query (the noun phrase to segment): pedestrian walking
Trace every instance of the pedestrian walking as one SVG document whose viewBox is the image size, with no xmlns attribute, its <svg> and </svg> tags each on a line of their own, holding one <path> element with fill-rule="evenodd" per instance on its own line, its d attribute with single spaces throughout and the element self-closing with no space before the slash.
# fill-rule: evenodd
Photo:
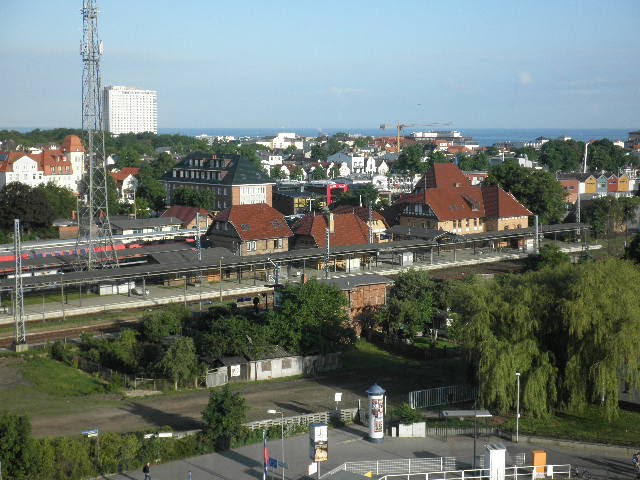
<svg viewBox="0 0 640 480">
<path fill-rule="evenodd" d="M 142 470 L 145 476 L 144 475 L 144 480 L 151 480 L 150 469 L 150 464 L 148 461 L 144 466 Z"/>
</svg>

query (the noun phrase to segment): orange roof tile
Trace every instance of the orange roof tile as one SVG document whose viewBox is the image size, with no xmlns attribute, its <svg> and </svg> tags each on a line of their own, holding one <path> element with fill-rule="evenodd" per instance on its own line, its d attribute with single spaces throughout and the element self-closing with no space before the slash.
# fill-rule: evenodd
<svg viewBox="0 0 640 480">
<path fill-rule="evenodd" d="M 78 136 L 74 135 L 67 135 L 63 141 L 62 148 L 63 152 L 84 152 L 84 148 L 81 140 Z"/>
<path fill-rule="evenodd" d="M 195 207 L 175 205 L 164 211 L 161 215 L 163 217 L 174 217 L 180 219 L 184 224 L 189 223 L 195 219 L 197 212 L 203 218 L 209 215 L 208 211 L 204 209 Z"/>
<path fill-rule="evenodd" d="M 129 175 L 136 176 L 139 174 L 140 169 L 136 167 L 123 167 L 120 171 L 116 172 L 111 172 L 112 178 L 117 182 L 121 182 L 125 180 Z"/>
<path fill-rule="evenodd" d="M 343 214 L 334 214 L 334 232 L 330 236 L 330 243 L 332 247 L 337 247 L 368 244 L 368 238 L 369 230 L 367 224 L 363 221 L 354 213 L 345 213 Z M 325 231 L 328 226 L 326 215 L 307 215 L 295 223 L 292 228 L 295 235 L 306 236 L 311 236 L 314 240 L 318 248 L 323 248 L 326 246 L 325 239 Z"/>
<path fill-rule="evenodd" d="M 503 218 L 525 216 L 529 216 L 533 214 L 517 201 L 513 195 L 496 186 L 482 186 L 481 189 L 486 212 L 486 217 L 491 218 Z"/>
<path fill-rule="evenodd" d="M 216 215 L 207 235 L 217 233 L 214 229 L 216 221 L 227 222 L 231 223 L 239 237 L 244 241 L 266 239 L 289 237 L 294 236 L 281 213 L 267 204 L 261 203 L 260 204 L 240 205 L 234 205 L 222 211 Z"/>
<path fill-rule="evenodd" d="M 354 206 L 346 205 L 338 206 L 331 210 L 335 214 L 342 214 L 349 213 L 357 215 L 365 223 L 369 221 L 369 215 L 367 207 Z M 386 221 L 384 218 L 379 212 L 374 209 L 372 212 L 372 216 L 374 221 L 383 221 L 386 225 Z"/>
</svg>

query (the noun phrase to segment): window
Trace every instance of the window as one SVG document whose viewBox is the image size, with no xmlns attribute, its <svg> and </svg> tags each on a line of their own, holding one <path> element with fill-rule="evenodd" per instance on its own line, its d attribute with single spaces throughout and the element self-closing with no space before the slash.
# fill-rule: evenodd
<svg viewBox="0 0 640 480">
<path fill-rule="evenodd" d="M 269 360 L 267 361 L 262 361 L 261 364 L 261 370 L 264 372 L 271 372 L 271 361 Z"/>
<path fill-rule="evenodd" d="M 292 368 L 292 360 L 289 358 L 285 358 L 283 359 L 282 360 L 282 369 L 288 369 Z"/>
<path fill-rule="evenodd" d="M 247 244 L 247 251 L 256 251 L 256 241 L 248 241 Z"/>
</svg>

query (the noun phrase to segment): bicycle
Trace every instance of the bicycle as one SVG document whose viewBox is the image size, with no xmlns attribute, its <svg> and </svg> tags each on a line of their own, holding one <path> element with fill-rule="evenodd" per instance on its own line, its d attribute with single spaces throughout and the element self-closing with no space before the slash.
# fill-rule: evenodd
<svg viewBox="0 0 640 480">
<path fill-rule="evenodd" d="M 581 467 L 577 466 L 578 467 L 571 467 L 570 478 L 576 478 L 586 480 L 592 480 L 592 476 L 591 472 Z"/>
</svg>

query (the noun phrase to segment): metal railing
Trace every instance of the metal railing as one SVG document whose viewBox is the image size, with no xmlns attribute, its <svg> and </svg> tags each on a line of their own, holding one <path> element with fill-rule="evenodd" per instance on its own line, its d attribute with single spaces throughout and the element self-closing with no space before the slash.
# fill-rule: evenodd
<svg viewBox="0 0 640 480">
<path fill-rule="evenodd" d="M 492 476 L 489 469 L 481 469 L 455 470 L 412 473 L 386 474 L 380 477 L 379 480 L 483 480 L 488 479 Z M 529 466 L 517 467 L 519 466 L 507 467 L 504 470 L 504 476 L 500 471 L 497 478 L 503 478 L 506 480 L 534 480 L 538 478 L 565 479 L 571 479 L 571 465 L 567 464 L 561 465 Z"/>
<path fill-rule="evenodd" d="M 280 426 L 283 419 L 285 427 L 303 425 L 307 425 L 313 423 L 327 423 L 332 419 L 338 419 L 346 423 L 352 422 L 356 416 L 358 408 L 351 408 L 349 409 L 344 409 L 329 411 L 293 416 L 281 418 L 268 419 L 245 423 L 244 426 L 252 430 L 266 429 L 272 426 Z"/>
<path fill-rule="evenodd" d="M 397 474 L 410 475 L 416 474 L 422 475 L 426 472 L 444 471 L 447 470 L 451 471 L 455 469 L 457 465 L 455 457 L 427 457 L 423 458 L 397 459 L 353 462 L 347 462 L 322 475 L 322 478 L 329 477 L 339 471 L 346 471 L 360 475 L 364 475 L 370 472 L 375 475 Z"/>
<path fill-rule="evenodd" d="M 466 385 L 453 385 L 409 392 L 409 403 L 412 409 L 421 408 L 427 408 L 435 406 L 446 405 L 468 401 L 472 401 L 476 399 L 478 392 L 477 387 Z"/>
</svg>

